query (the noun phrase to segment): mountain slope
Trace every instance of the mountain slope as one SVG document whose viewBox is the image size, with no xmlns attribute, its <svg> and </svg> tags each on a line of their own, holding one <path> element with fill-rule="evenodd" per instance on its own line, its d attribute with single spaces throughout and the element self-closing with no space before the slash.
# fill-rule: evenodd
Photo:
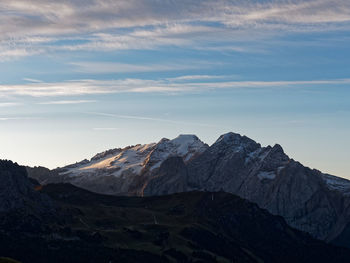
<svg viewBox="0 0 350 263">
<path fill-rule="evenodd" d="M 308 232 L 314 237 L 328 241 L 332 241 L 340 235 L 347 236 L 346 226 L 350 223 L 350 181 L 312 170 L 295 161 L 287 156 L 280 145 L 263 147 L 250 138 L 233 133 L 223 134 L 210 148 L 193 135 L 183 135 L 173 140 L 162 139 L 158 144 L 139 145 L 122 149 L 111 150 L 95 156 L 89 161 L 84 161 L 76 164 L 52 171 L 50 175 L 40 175 L 41 183 L 58 182 L 68 182 L 95 192 L 116 195 L 160 195 L 195 190 L 224 191 L 238 195 L 251 201 L 266 209 L 273 214 L 283 216 L 290 225 L 300 230 Z"/>
<path fill-rule="evenodd" d="M 10 225 L 2 223 L 0 234 L 0 256 L 13 258 L 24 263 L 39 262 L 85 262 L 117 262 L 121 263 L 144 262 L 244 262 L 350 262 L 350 250 L 333 246 L 314 239 L 309 235 L 289 227 L 282 217 L 272 215 L 255 204 L 234 195 L 223 192 L 203 192 L 194 191 L 168 195 L 144 197 L 133 197 L 104 195 L 93 193 L 69 184 L 51 184 L 44 186 L 36 185 L 28 179 L 24 168 L 10 162 L 0 162 L 1 188 L 3 194 L 1 198 L 2 211 L 1 218 L 10 220 L 14 219 L 13 212 L 23 211 L 21 221 L 14 220 Z M 166 168 L 175 165 L 186 168 L 181 157 L 170 157 L 161 165 Z M 32 227 L 33 216 L 38 223 Z"/>
<path fill-rule="evenodd" d="M 96 155 L 90 160 L 86 160 L 46 173 L 42 170 L 38 173 L 38 169 L 28 168 L 29 175 L 44 184 L 53 183 L 66 182 L 95 192 L 107 194 L 130 195 L 143 195 L 143 189 L 154 173 L 167 158 L 174 156 L 180 156 L 186 162 L 188 162 L 198 155 L 206 150 L 209 147 L 193 135 L 181 135 L 176 138 L 171 140 L 165 138 L 156 143 L 132 146 L 121 149 L 117 148 L 100 153 Z"/>
<path fill-rule="evenodd" d="M 180 170 L 175 166 L 162 169 L 161 176 L 155 176 L 148 185 L 153 190 L 148 192 L 146 187 L 144 193 L 154 195 L 163 194 L 165 188 L 163 183 L 159 183 L 170 175 L 174 178 L 180 178 L 187 183 L 185 189 L 190 190 L 202 190 L 217 191 L 221 190 L 236 194 L 253 202 L 266 209 L 273 214 L 283 216 L 290 225 L 296 228 L 307 232 L 320 239 L 331 241 L 343 232 L 350 221 L 349 207 L 350 203 L 349 193 L 350 185 L 348 180 L 324 174 L 316 170 L 312 170 L 289 158 L 284 152 L 280 145 L 262 147 L 254 141 L 238 134 L 229 133 L 222 136 L 204 152 L 186 164 L 186 168 Z M 158 189 L 154 189 L 153 185 L 158 185 Z"/>
<path fill-rule="evenodd" d="M 263 147 L 246 137 L 230 133 L 221 137 L 204 153 L 188 165 L 189 186 L 194 189 L 207 189 L 213 191 L 221 189 L 238 195 L 256 203 L 261 207 L 268 209 L 272 214 L 282 215 L 291 226 L 310 233 L 317 238 L 328 240 L 339 234 L 341 220 L 345 214 L 349 200 L 343 189 L 331 189 L 324 179 L 324 175 L 316 170 L 312 170 L 289 158 L 279 145 Z"/>
<path fill-rule="evenodd" d="M 2 230 L 11 231 L 20 231 L 35 232 L 42 231 L 42 223 L 52 219 L 55 215 L 56 209 L 51 199 L 46 196 L 35 191 L 35 184 L 27 176 L 25 168 L 15 163 L 8 161 L 0 160 L 0 225 Z"/>
<path fill-rule="evenodd" d="M 200 262 L 334 262 L 345 262 L 350 259 L 349 250 L 334 247 L 313 239 L 309 235 L 289 227 L 281 217 L 273 216 L 265 210 L 260 209 L 257 205 L 233 195 L 223 192 L 187 192 L 164 196 L 142 197 L 129 197 L 107 196 L 93 193 L 65 184 L 58 184 L 45 186 L 42 191 L 58 202 L 67 211 L 74 211 L 72 218 L 68 223 L 72 229 L 70 235 L 74 236 L 77 233 L 98 233 L 102 243 L 112 247 L 118 246 L 150 251 L 171 261 L 182 262 L 190 262 L 201 256 L 208 259 Z"/>
</svg>

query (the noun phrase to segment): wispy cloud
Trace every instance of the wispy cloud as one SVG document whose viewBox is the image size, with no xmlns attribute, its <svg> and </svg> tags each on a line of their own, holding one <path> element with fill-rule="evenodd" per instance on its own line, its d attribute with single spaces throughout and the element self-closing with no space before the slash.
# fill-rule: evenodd
<svg viewBox="0 0 350 263">
<path fill-rule="evenodd" d="M 17 117 L 0 117 L 0 121 L 17 121 L 32 120 L 36 120 L 41 119 L 43 118 L 35 117 L 24 117 L 21 116 Z"/>
<path fill-rule="evenodd" d="M 48 105 L 59 105 L 74 104 L 91 103 L 96 102 L 96 100 L 55 100 L 57 101 L 53 101 L 41 102 L 37 104 Z"/>
<path fill-rule="evenodd" d="M 285 1 L 269 0 L 260 1 L 242 0 L 165 1 L 149 0 L 112 1 L 106 0 L 94 1 L 90 0 L 82 2 L 77 0 L 64 1 L 44 0 L 3 0 L 0 4 L 0 60 L 6 60 L 54 50 L 94 50 L 103 51 L 125 49 L 151 49 L 163 46 L 185 46 L 189 48 L 216 48 L 209 43 L 219 43 L 228 50 L 240 52 L 247 52 L 246 48 L 242 41 L 295 32 L 307 32 L 337 30 L 350 30 L 350 2 L 346 0 L 331 1 L 327 0 L 312 0 L 308 1 L 296 0 Z M 78 37 L 79 41 L 72 40 L 72 36 Z M 69 43 L 62 44 L 67 39 Z"/>
<path fill-rule="evenodd" d="M 191 63 L 176 63 L 154 64 L 129 64 L 125 63 L 105 62 L 75 62 L 69 63 L 77 68 L 74 69 L 78 72 L 98 74 L 119 73 L 142 72 L 151 72 L 172 71 L 194 69 L 205 68 L 210 66 L 215 63 L 211 63 L 210 65 L 203 61 L 199 62 L 192 61 Z"/>
<path fill-rule="evenodd" d="M 42 81 L 37 79 L 29 78 L 23 78 L 24 81 L 35 83 L 40 83 L 44 81 Z"/>
<path fill-rule="evenodd" d="M 12 120 L 16 120 L 19 118 L 5 117 L 0 117 L 0 121 L 7 121 Z"/>
<path fill-rule="evenodd" d="M 147 121 L 160 122 L 172 124 L 184 124 L 188 125 L 189 124 L 198 126 L 211 127 L 212 127 L 212 125 L 201 123 L 191 122 L 187 122 L 174 120 L 161 118 L 144 116 L 126 115 L 115 114 L 111 113 L 97 112 L 84 112 L 87 114 L 95 115 L 99 116 L 116 118 L 125 119 L 138 120 L 143 121 Z"/>
<path fill-rule="evenodd" d="M 228 76 L 220 75 L 186 75 L 182 76 L 170 78 L 167 78 L 167 80 L 174 81 L 182 81 L 199 80 L 218 79 L 222 79 L 230 77 L 230 78 L 234 77 L 232 75 Z"/>
<path fill-rule="evenodd" d="M 32 55 L 36 52 L 32 52 L 28 50 L 25 48 L 16 48 L 14 49 L 10 47 L 5 47 L 0 45 L 0 62 L 4 62 L 9 60 L 16 59 L 24 57 L 31 55 Z"/>
<path fill-rule="evenodd" d="M 253 88 L 300 88 L 316 86 L 319 87 L 327 87 L 331 88 L 338 85 L 350 84 L 350 79 L 311 80 L 303 81 L 208 81 L 204 81 L 209 77 L 205 76 L 200 80 L 198 75 L 196 81 L 192 79 L 178 79 L 174 78 L 173 80 L 165 79 L 148 80 L 146 79 L 130 79 L 108 80 L 79 80 L 54 83 L 32 83 L 20 85 L 0 85 L 0 96 L 3 97 L 17 96 L 48 97 L 73 96 L 95 94 L 122 93 L 167 93 L 172 94 L 194 92 L 204 92 L 209 90 L 222 89 Z M 57 101 L 44 102 L 47 104 L 62 104 L 81 103 L 94 102 L 89 100 L 59 100 Z"/>
<path fill-rule="evenodd" d="M 0 102 L 0 107 L 12 107 L 16 106 L 21 105 L 21 103 L 13 102 Z"/>
<path fill-rule="evenodd" d="M 97 128 L 93 128 L 93 130 L 98 131 L 114 131 L 119 129 L 120 128 L 112 127 L 95 127 Z"/>
</svg>

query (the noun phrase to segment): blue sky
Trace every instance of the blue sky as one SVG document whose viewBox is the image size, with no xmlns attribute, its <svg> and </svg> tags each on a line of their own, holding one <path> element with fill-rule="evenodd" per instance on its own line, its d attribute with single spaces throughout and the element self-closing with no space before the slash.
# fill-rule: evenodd
<svg viewBox="0 0 350 263">
<path fill-rule="evenodd" d="M 280 143 L 289 156 L 313 168 L 344 177 L 350 178 L 349 148 L 350 144 L 350 2 L 346 0 L 276 1 L 196 1 L 192 0 L 180 1 L 133 0 L 125 1 L 90 0 L 86 1 L 73 0 L 61 2 L 48 0 L 5 0 L 0 2 L 0 132 L 1 158 L 8 158 L 23 164 L 57 167 L 87 158 L 106 149 L 140 143 L 157 141 L 164 137 L 172 138 L 181 133 L 196 134 L 210 145 L 222 134 L 229 131 L 245 134 L 264 145 Z"/>
</svg>

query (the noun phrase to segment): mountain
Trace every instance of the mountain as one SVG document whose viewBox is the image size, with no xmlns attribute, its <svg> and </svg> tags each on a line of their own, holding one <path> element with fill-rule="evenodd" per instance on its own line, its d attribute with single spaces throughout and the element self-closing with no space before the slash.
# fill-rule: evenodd
<svg viewBox="0 0 350 263">
<path fill-rule="evenodd" d="M 70 183 L 75 185 L 98 193 L 120 195 L 143 195 L 143 188 L 147 186 L 148 181 L 152 179 L 155 171 L 159 170 L 161 164 L 171 156 L 180 156 L 184 162 L 187 163 L 206 150 L 209 147 L 197 138 L 199 137 L 192 135 L 181 135 L 172 140 L 164 138 L 157 143 L 131 146 L 121 149 L 113 149 L 97 154 L 89 160 L 85 160 L 53 171 L 45 170 L 45 168 L 28 169 L 30 176 L 36 179 L 42 184 L 55 183 Z M 174 192 L 180 191 L 177 187 Z"/>
<path fill-rule="evenodd" d="M 219 137 L 213 145 L 208 146 L 193 135 L 181 135 L 173 140 L 163 139 L 157 143 L 133 146 L 122 149 L 115 149 L 98 154 L 91 159 L 51 171 L 46 174 L 41 172 L 40 177 L 29 170 L 30 175 L 36 178 L 42 183 L 71 183 L 77 186 L 99 193 L 118 195 L 135 195 L 140 196 L 161 195 L 194 190 L 209 191 L 223 191 L 235 194 L 256 203 L 273 214 L 283 216 L 289 225 L 306 232 L 319 239 L 336 242 L 341 245 L 350 246 L 350 230 L 350 181 L 308 168 L 287 156 L 280 145 L 263 147 L 250 138 L 233 133 L 228 133 Z"/>
<path fill-rule="evenodd" d="M 49 196 L 60 205 L 63 214 L 69 214 L 65 227 L 60 232 L 60 239 L 73 239 L 78 238 L 82 241 L 94 246 L 111 248 L 118 253 L 110 255 L 110 262 L 133 262 L 133 254 L 136 260 L 145 262 L 279 262 L 350 262 L 350 250 L 332 246 L 314 239 L 309 235 L 289 227 L 282 217 L 274 216 L 250 202 L 234 195 L 223 192 L 187 192 L 163 196 L 143 197 L 129 197 L 109 196 L 92 193 L 68 184 L 53 184 L 42 187 L 41 192 Z"/>
<path fill-rule="evenodd" d="M 310 233 L 315 237 L 329 241 L 341 233 L 344 227 L 344 222 L 349 222 L 350 218 L 347 214 L 349 210 L 349 181 L 323 174 L 316 170 L 312 170 L 295 161 L 287 156 L 280 145 L 262 147 L 254 141 L 246 137 L 230 133 L 222 136 L 206 151 L 200 156 L 188 165 L 188 186 L 193 189 L 207 189 L 213 191 L 222 190 L 236 194 L 257 204 L 274 214 L 283 216 L 290 225 L 296 228 Z"/>
<path fill-rule="evenodd" d="M 1 209 L 0 258 L 1 262 L 15 262 L 9 257 L 24 263 L 62 262 L 73 263 L 108 262 L 112 263 L 155 262 L 233 262 L 242 263 L 265 262 L 350 262 L 350 250 L 327 244 L 289 226 L 282 217 L 272 215 L 267 211 L 248 201 L 237 196 L 224 192 L 191 191 L 168 195 L 143 197 L 103 195 L 91 192 L 69 184 L 50 184 L 42 186 L 27 177 L 25 168 L 8 161 L 0 161 L 1 194 L 0 199 Z M 171 157 L 163 162 L 170 166 L 178 164 L 180 157 Z M 38 168 L 42 173 L 46 169 Z M 3 223 L 12 220 L 11 224 Z"/>
<path fill-rule="evenodd" d="M 35 186 L 38 184 L 28 178 L 27 173 L 25 168 L 15 163 L 8 161 L 0 160 L 0 226 L 3 231 L 10 231 L 14 232 L 18 231 L 35 232 L 43 231 L 42 223 L 51 220 L 55 215 L 56 209 L 54 203 L 45 195 L 39 193 L 35 190 Z"/>
</svg>

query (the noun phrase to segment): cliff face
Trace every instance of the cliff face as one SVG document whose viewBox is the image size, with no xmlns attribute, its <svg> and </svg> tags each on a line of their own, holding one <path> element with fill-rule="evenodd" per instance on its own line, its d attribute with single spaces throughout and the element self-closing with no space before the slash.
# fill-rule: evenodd
<svg viewBox="0 0 350 263">
<path fill-rule="evenodd" d="M 342 192 L 330 189 L 324 180 L 321 172 L 307 168 L 287 156 L 279 145 L 262 148 L 253 141 L 236 134 L 227 134 L 221 138 L 205 152 L 200 156 L 188 164 L 189 188 L 216 191 L 221 189 L 227 192 L 233 193 L 256 203 L 276 215 L 282 215 L 291 226 L 310 233 L 315 237 L 322 239 L 331 239 L 339 230 L 339 221 L 343 217 L 348 199 Z"/>
<path fill-rule="evenodd" d="M 148 182 L 142 192 L 142 194 L 147 196 L 154 195 L 162 195 L 188 191 L 188 174 L 186 166 L 181 157 L 170 157 L 162 163 L 159 170 L 153 176 Z"/>
<path fill-rule="evenodd" d="M 280 145 L 264 147 L 247 137 L 232 133 L 228 133 L 222 136 L 204 152 L 186 164 L 180 165 L 176 163 L 164 165 L 145 189 L 144 195 L 160 195 L 168 192 L 167 183 L 172 182 L 172 192 L 177 192 L 193 190 L 223 191 L 236 194 L 253 202 L 266 209 L 273 214 L 283 216 L 291 226 L 311 234 L 317 238 L 330 241 L 342 233 L 350 219 L 349 214 L 349 182 L 345 180 L 341 181 L 337 177 L 332 178 L 316 170 L 312 170 L 295 161 L 287 156 Z"/>
<path fill-rule="evenodd" d="M 3 231 L 25 231 L 34 232 L 42 230 L 41 227 L 42 222 L 47 220 L 55 215 L 55 206 L 49 197 L 40 193 L 35 190 L 36 185 L 27 177 L 27 173 L 25 168 L 9 161 L 4 161 L 0 160 L 0 224 Z"/>
</svg>

